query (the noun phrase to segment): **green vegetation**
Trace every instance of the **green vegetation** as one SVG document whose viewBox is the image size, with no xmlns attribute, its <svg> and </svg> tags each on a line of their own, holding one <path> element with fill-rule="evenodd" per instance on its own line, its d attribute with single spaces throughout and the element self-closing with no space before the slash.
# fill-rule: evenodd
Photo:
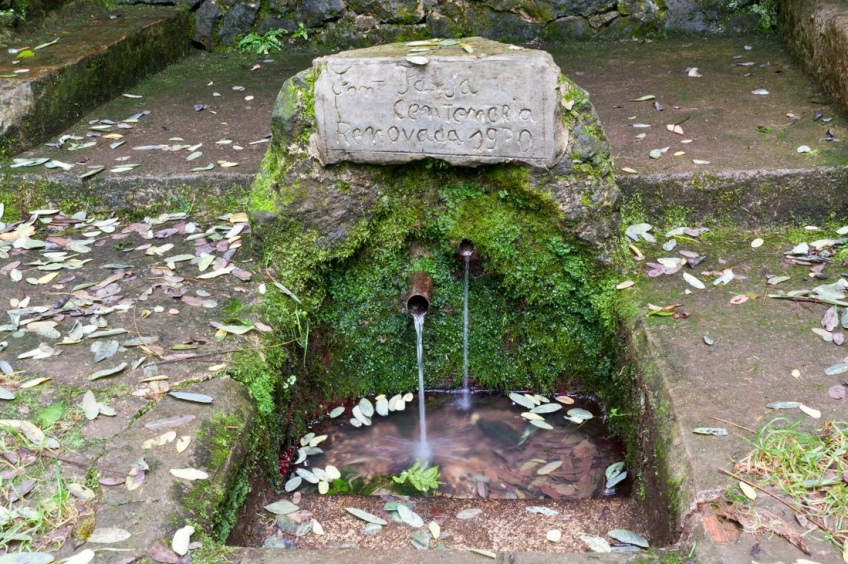
<svg viewBox="0 0 848 564">
<path fill-rule="evenodd" d="M 787 419 L 779 418 L 770 422 L 759 430 L 753 442 L 754 450 L 736 465 L 736 471 L 755 477 L 761 487 L 780 492 L 782 499 L 787 499 L 795 511 L 817 525 L 838 548 L 842 549 L 848 542 L 848 486 L 844 478 L 848 473 L 848 421 L 828 421 L 814 434 L 801 430 L 798 423 L 790 424 Z"/>
<path fill-rule="evenodd" d="M 439 470 L 438 466 L 429 466 L 417 459 L 412 466 L 397 476 L 392 476 L 392 480 L 397 484 L 402 486 L 407 484 L 419 492 L 425 494 L 437 490 L 442 483 L 438 481 L 439 474 Z"/>
<path fill-rule="evenodd" d="M 355 471 L 348 468 L 341 471 L 341 477 L 331 482 L 328 490 L 328 494 L 356 495 L 370 495 L 386 481 L 380 478 L 374 480 L 367 481 Z"/>
<path fill-rule="evenodd" d="M 756 27 L 756 31 L 767 32 L 772 31 L 776 25 L 777 5 L 777 0 L 728 0 L 726 7 L 731 10 L 736 10 L 745 11 L 755 15 L 759 18 Z"/>
<path fill-rule="evenodd" d="M 267 56 L 273 51 L 278 51 L 284 48 L 283 38 L 289 33 L 284 29 L 273 29 L 262 35 L 255 32 L 251 32 L 241 39 L 237 44 L 238 49 L 243 52 L 248 52 L 258 55 Z"/>
<path fill-rule="evenodd" d="M 300 38 L 308 42 L 309 37 L 308 32 L 303 23 L 298 23 L 298 29 L 293 33 L 292 38 Z"/>
</svg>

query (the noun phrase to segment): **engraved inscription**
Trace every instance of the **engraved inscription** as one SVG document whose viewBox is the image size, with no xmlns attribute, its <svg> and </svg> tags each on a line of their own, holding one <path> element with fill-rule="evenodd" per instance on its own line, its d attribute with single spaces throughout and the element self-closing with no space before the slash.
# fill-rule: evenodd
<svg viewBox="0 0 848 564">
<path fill-rule="evenodd" d="M 329 58 L 317 60 L 319 76 L 316 82 L 316 118 L 323 162 L 329 163 L 345 160 L 364 162 L 402 162 L 425 156 L 440 158 L 456 164 L 473 164 L 515 160 L 544 165 L 552 164 L 556 154 L 556 79 L 559 71 L 551 61 L 514 61 L 506 57 L 470 61 L 465 57 L 434 61 L 422 66 L 411 65 L 401 59 Z"/>
</svg>

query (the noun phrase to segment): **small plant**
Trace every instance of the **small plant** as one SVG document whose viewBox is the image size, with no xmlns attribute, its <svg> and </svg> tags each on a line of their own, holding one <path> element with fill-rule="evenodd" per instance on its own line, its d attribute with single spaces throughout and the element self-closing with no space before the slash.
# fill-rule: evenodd
<svg viewBox="0 0 848 564">
<path fill-rule="evenodd" d="M 398 476 L 392 476 L 392 480 L 396 483 L 400 485 L 408 484 L 420 492 L 427 493 L 432 490 L 435 491 L 443 483 L 438 481 L 439 473 L 438 465 L 430 467 L 426 464 L 417 459 L 409 469 L 405 470 Z"/>
<path fill-rule="evenodd" d="M 309 37 L 308 36 L 308 32 L 303 23 L 302 22 L 298 24 L 298 29 L 291 35 L 295 38 L 300 38 L 308 41 Z"/>
<path fill-rule="evenodd" d="M 731 0 L 727 3 L 727 7 L 731 10 L 745 10 L 759 17 L 759 20 L 756 26 L 757 30 L 765 32 L 771 31 L 776 26 L 777 5 L 775 0 Z"/>
<path fill-rule="evenodd" d="M 255 32 L 251 32 L 240 40 L 237 45 L 238 49 L 243 52 L 250 52 L 259 55 L 265 56 L 269 55 L 271 51 L 281 50 L 284 46 L 282 39 L 288 32 L 284 29 L 274 29 L 262 35 Z M 297 37 L 297 31 L 294 36 Z"/>
<path fill-rule="evenodd" d="M 384 478 L 368 481 L 354 471 L 348 469 L 344 469 L 341 477 L 332 481 L 329 487 L 328 494 L 355 495 L 372 495 L 375 490 L 383 484 Z"/>
</svg>

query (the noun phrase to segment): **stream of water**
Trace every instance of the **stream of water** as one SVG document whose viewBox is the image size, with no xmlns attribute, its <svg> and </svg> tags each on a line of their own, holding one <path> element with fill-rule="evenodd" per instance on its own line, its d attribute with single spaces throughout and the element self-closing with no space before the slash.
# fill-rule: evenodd
<svg viewBox="0 0 848 564">
<path fill-rule="evenodd" d="M 462 254 L 465 260 L 464 293 L 463 326 L 463 371 L 461 408 L 467 410 L 471 408 L 471 399 L 469 391 L 468 372 L 469 372 L 468 351 L 468 340 L 469 308 L 468 303 L 469 299 L 469 276 L 471 252 L 463 251 Z"/>
<path fill-rule="evenodd" d="M 416 457 L 423 462 L 427 462 L 431 460 L 431 451 L 427 439 L 427 432 L 425 398 L 423 356 L 423 329 L 425 314 L 413 314 L 413 319 L 416 332 L 417 342 L 417 352 L 418 374 L 419 392 L 418 396 L 419 410 L 419 442 L 416 451 Z"/>
</svg>

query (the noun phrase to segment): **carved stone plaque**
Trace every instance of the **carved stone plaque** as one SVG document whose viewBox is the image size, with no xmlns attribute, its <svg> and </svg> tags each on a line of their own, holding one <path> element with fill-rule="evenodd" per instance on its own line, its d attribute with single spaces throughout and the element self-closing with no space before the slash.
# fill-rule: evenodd
<svg viewBox="0 0 848 564">
<path fill-rule="evenodd" d="M 469 38 L 460 44 L 439 46 L 411 53 L 410 46 L 396 44 L 344 52 L 314 60 L 316 133 L 311 142 L 322 164 L 346 161 L 380 164 L 396 164 L 431 157 L 456 165 L 472 166 L 504 162 L 519 162 L 546 167 L 554 165 L 565 150 L 567 133 L 561 125 L 558 80 L 560 71 L 548 53 L 536 50 L 522 49 L 480 38 Z"/>
</svg>

